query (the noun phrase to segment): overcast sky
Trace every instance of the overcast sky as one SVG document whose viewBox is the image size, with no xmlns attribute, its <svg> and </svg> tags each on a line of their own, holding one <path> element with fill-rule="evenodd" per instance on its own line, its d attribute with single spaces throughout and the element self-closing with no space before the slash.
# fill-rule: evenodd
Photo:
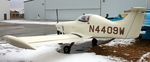
<svg viewBox="0 0 150 62">
<path fill-rule="evenodd" d="M 11 10 L 19 10 L 20 11 L 24 9 L 24 0 L 11 0 Z"/>
</svg>

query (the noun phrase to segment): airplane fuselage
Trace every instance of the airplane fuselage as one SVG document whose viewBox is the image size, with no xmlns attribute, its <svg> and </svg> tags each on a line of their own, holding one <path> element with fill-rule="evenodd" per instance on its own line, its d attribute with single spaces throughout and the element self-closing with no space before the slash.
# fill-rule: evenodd
<svg viewBox="0 0 150 62">
<path fill-rule="evenodd" d="M 129 16 L 126 16 L 123 20 L 112 22 L 114 21 L 111 21 L 105 18 L 98 15 L 94 15 L 90 14 L 80 16 L 79 18 L 74 21 L 66 22 L 62 22 L 57 24 L 56 26 L 58 31 L 68 34 L 72 33 L 80 35 L 84 37 L 92 37 L 109 38 L 135 38 L 139 36 L 139 33 L 141 29 L 141 27 L 144 21 L 144 16 L 143 11 L 146 9 L 142 9 L 136 8 L 131 10 L 133 11 L 127 15 Z"/>
</svg>

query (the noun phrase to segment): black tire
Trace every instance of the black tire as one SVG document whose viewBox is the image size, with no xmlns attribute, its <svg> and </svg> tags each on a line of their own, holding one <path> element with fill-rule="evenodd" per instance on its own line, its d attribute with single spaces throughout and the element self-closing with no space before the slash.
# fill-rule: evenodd
<svg viewBox="0 0 150 62">
<path fill-rule="evenodd" d="M 65 54 L 70 54 L 71 48 L 70 46 L 64 46 L 63 50 Z"/>
<path fill-rule="evenodd" d="M 63 32 L 57 30 L 57 35 L 63 34 L 65 33 L 61 33 Z"/>
<path fill-rule="evenodd" d="M 139 37 L 136 38 L 136 40 L 142 40 L 142 36 L 144 35 L 140 34 Z"/>
<path fill-rule="evenodd" d="M 92 47 L 94 47 L 98 46 L 97 43 L 98 42 L 97 39 L 93 38 L 92 41 Z"/>
<path fill-rule="evenodd" d="M 57 35 L 61 34 L 59 33 L 61 32 L 57 30 Z"/>
</svg>

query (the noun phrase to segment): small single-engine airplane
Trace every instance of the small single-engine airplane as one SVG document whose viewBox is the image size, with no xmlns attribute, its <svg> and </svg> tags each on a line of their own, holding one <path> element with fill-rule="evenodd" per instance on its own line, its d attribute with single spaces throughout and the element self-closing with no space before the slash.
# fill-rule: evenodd
<svg viewBox="0 0 150 62">
<path fill-rule="evenodd" d="M 117 38 L 123 38 L 121 39 L 128 38 L 137 38 L 139 36 L 141 29 L 142 26 L 144 22 L 144 18 L 145 14 L 144 13 L 146 10 L 146 8 L 138 7 L 133 7 L 130 12 L 123 20 L 119 21 L 115 21 L 113 22 L 103 17 L 96 15 L 90 14 L 86 14 L 81 16 L 77 19 L 75 21 L 65 22 L 60 22 L 56 24 L 57 32 L 59 34 L 63 34 L 61 35 L 50 35 L 36 36 L 18 37 L 13 36 L 9 35 L 4 36 L 3 38 L 8 41 L 8 43 L 12 44 L 13 45 L 21 48 L 30 49 L 36 49 L 35 46 L 39 46 L 44 45 L 51 43 L 59 43 L 57 44 L 64 43 L 70 43 L 70 46 L 71 46 L 75 43 L 81 42 L 82 44 L 82 41 L 74 41 L 72 40 L 79 39 L 77 40 L 82 39 L 90 38 L 94 39 L 92 40 L 93 44 L 95 40 L 99 38 L 104 38 L 108 39 Z M 68 52 L 70 48 L 66 46 L 65 48 L 64 46 L 64 52 Z M 73 41 L 65 41 L 64 42 L 65 38 L 66 40 L 70 39 Z M 58 41 L 59 40 L 61 41 Z"/>
</svg>

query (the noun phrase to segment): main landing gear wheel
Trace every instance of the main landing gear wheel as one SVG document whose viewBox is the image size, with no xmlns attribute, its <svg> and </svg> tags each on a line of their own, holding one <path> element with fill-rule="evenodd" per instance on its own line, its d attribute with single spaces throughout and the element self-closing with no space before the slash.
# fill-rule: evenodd
<svg viewBox="0 0 150 62">
<path fill-rule="evenodd" d="M 57 35 L 61 34 L 61 32 L 57 30 Z"/>
<path fill-rule="evenodd" d="M 65 54 L 70 54 L 71 48 L 70 46 L 65 46 L 63 49 Z"/>
<path fill-rule="evenodd" d="M 98 40 L 94 38 L 92 40 L 92 47 L 94 47 L 99 46 L 97 44 Z"/>
<path fill-rule="evenodd" d="M 71 48 L 74 44 L 74 42 L 73 42 L 68 46 L 64 46 L 63 50 L 65 54 L 70 54 Z"/>
</svg>

